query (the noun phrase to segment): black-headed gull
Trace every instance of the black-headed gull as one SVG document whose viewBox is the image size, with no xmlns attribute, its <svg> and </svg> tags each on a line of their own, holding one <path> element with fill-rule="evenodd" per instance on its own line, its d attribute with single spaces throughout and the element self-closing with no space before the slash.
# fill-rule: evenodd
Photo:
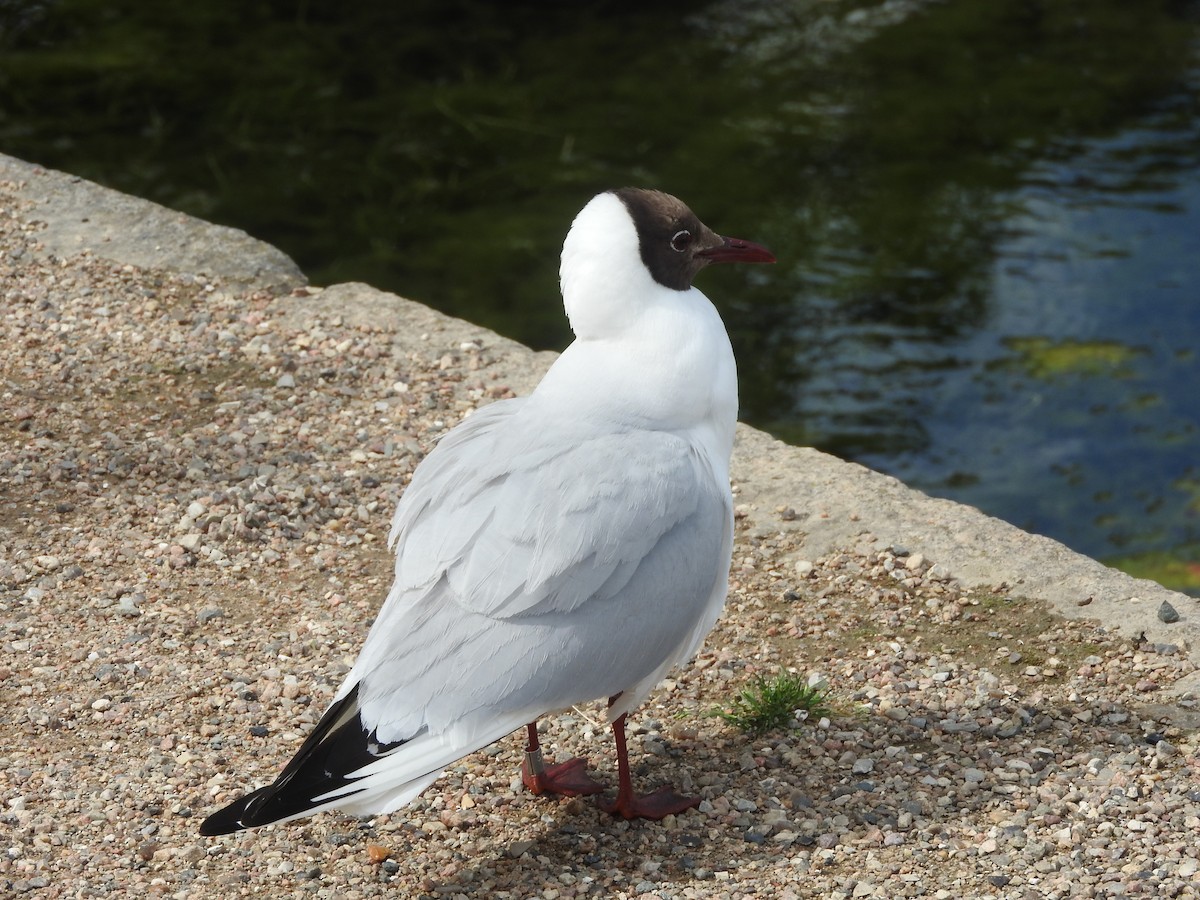
<svg viewBox="0 0 1200 900">
<path fill-rule="evenodd" d="M 774 262 L 765 247 L 713 234 L 680 200 L 660 192 L 629 188 L 599 194 L 580 211 L 564 242 L 560 273 L 565 310 L 576 337 L 530 396 L 483 407 L 447 434 L 418 467 L 396 510 L 390 537 L 397 553 L 395 581 L 348 677 L 318 724 L 274 782 L 234 801 L 205 820 L 200 833 L 213 836 L 333 809 L 364 816 L 391 812 L 408 804 L 451 763 L 525 725 L 529 740 L 522 777 L 533 792 L 571 795 L 601 792 L 579 759 L 546 767 L 537 742 L 538 716 L 606 697 L 618 759 L 618 792 L 603 808 L 622 817 L 662 818 L 698 803 L 667 788 L 642 796 L 632 791 L 624 722 L 671 667 L 691 657 L 719 615 L 726 594 L 733 535 L 729 467 L 737 413 L 736 363 L 719 313 L 691 281 L 710 262 Z"/>
</svg>

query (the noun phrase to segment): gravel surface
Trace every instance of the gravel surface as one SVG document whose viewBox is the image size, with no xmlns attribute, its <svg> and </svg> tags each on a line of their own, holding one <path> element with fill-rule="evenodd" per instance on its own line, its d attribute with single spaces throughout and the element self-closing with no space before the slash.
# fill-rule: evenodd
<svg viewBox="0 0 1200 900">
<path fill-rule="evenodd" d="M 199 838 L 199 819 L 243 789 L 270 781 L 323 710 L 350 664 L 391 578 L 385 539 L 392 509 L 416 463 L 437 437 L 477 406 L 527 387 L 495 376 L 511 345 L 493 336 L 447 342 L 427 311 L 411 321 L 342 319 L 317 288 L 280 296 L 83 256 L 47 257 L 12 185 L 0 184 L 0 611 L 0 713 L 6 737 L 0 748 L 0 895 L 41 897 L 743 898 L 747 897 L 1200 897 L 1200 707 L 1194 694 L 1166 687 L 1197 682 L 1186 648 L 1127 637 L 1088 620 L 1067 620 L 1004 587 L 966 590 L 931 558 L 866 537 L 818 558 L 802 559 L 801 515 L 782 496 L 764 519 L 741 507 L 728 611 L 695 661 L 664 683 L 632 724 L 631 747 L 642 783 L 673 782 L 704 797 L 699 809 L 656 823 L 615 822 L 583 800 L 538 800 L 520 789 L 518 735 L 464 759 L 404 813 L 365 821 L 332 814 L 218 839 Z M 787 669 L 829 680 L 837 715 L 752 740 L 712 716 L 756 676 Z M 557 755 L 585 754 L 612 781 L 612 747 L 598 705 L 544 720 L 546 745 Z"/>
</svg>

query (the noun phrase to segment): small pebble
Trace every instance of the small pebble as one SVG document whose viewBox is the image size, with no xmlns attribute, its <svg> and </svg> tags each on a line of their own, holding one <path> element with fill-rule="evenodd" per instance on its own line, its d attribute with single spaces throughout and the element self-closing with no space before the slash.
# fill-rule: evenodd
<svg viewBox="0 0 1200 900">
<path fill-rule="evenodd" d="M 378 865 L 382 863 L 390 857 L 392 852 L 390 848 L 377 843 L 369 842 L 366 847 L 369 860 L 373 863 Z"/>
<path fill-rule="evenodd" d="M 1157 615 L 1159 620 L 1168 624 L 1174 623 L 1180 621 L 1180 615 L 1172 604 L 1164 600 L 1159 607 Z"/>
</svg>

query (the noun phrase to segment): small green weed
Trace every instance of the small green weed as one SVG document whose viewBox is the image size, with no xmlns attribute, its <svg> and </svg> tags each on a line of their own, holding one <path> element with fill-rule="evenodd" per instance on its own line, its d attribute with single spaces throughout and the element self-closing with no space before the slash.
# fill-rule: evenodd
<svg viewBox="0 0 1200 900">
<path fill-rule="evenodd" d="M 811 685 L 801 676 L 790 673 L 782 673 L 770 679 L 760 674 L 756 676 L 751 686 L 742 690 L 734 700 L 731 709 L 715 709 L 713 714 L 752 736 L 758 736 L 774 730 L 794 728 L 810 716 L 820 718 L 831 714 L 828 685 L 822 681 Z"/>
</svg>

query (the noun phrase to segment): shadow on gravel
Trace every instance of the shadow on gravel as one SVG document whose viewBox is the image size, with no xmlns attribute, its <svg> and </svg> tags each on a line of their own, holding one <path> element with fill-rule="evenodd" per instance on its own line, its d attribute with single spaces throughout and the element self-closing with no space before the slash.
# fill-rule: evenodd
<svg viewBox="0 0 1200 900">
<path fill-rule="evenodd" d="M 1082 796 L 1070 786 L 1085 779 L 1112 805 L 1135 807 L 1146 800 L 1128 771 L 1134 762 L 1169 765 L 1175 751 L 1170 739 L 1196 727 L 1195 712 L 1168 705 L 1149 708 L 1156 717 L 1143 717 L 1130 708 L 1107 703 L 1102 711 L 1045 700 L 1015 705 L 1015 724 L 1006 728 L 918 727 L 871 714 L 819 733 L 816 729 L 753 740 L 723 732 L 706 736 L 709 751 L 695 756 L 667 747 L 673 763 L 647 756 L 636 768 L 636 776 L 646 788 L 668 780 L 692 779 L 705 799 L 704 807 L 663 823 L 614 821 L 586 799 L 552 800 L 519 797 L 510 807 L 528 806 L 540 811 L 543 827 L 537 834 L 465 863 L 450 877 L 425 879 L 421 900 L 465 895 L 487 897 L 496 886 L 545 891 L 595 880 L 609 892 L 646 893 L 662 886 L 724 880 L 726 871 L 782 866 L 837 877 L 861 877 L 861 855 L 844 851 L 894 847 L 916 852 L 964 848 L 959 835 L 987 820 L 999 826 L 999 852 L 988 858 L 989 871 L 1032 864 L 1043 854 L 1036 831 L 1070 828 Z M 414 826 L 404 831 L 413 842 L 437 840 Z M 378 873 L 387 882 L 396 868 L 385 863 Z M 1008 876 L 993 873 L 991 883 L 1002 887 Z M 924 707 L 915 702 L 910 712 L 920 720 Z M 855 744 L 870 729 L 870 747 Z"/>
</svg>

